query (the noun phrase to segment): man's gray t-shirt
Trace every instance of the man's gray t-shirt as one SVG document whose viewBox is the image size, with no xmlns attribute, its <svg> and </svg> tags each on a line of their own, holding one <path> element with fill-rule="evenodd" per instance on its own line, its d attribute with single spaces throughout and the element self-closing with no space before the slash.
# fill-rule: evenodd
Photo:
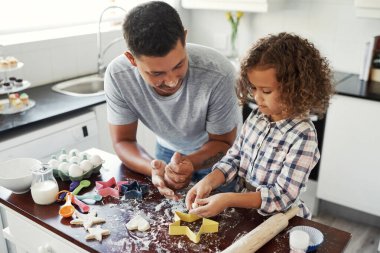
<svg viewBox="0 0 380 253">
<path fill-rule="evenodd" d="M 114 59 L 107 68 L 105 79 L 105 87 L 107 106 L 108 122 L 113 125 L 123 125 L 132 123 L 139 120 L 157 135 L 157 140 L 160 145 L 183 154 L 188 154 L 197 150 L 208 141 L 208 133 L 220 135 L 229 132 L 240 123 L 241 118 L 235 91 L 236 71 L 230 62 L 215 50 L 203 46 L 192 44 L 186 44 L 189 62 L 189 69 L 179 90 L 171 96 L 162 96 L 155 92 L 153 88 L 146 83 L 139 73 L 137 68 L 132 65 L 124 54 Z"/>
</svg>

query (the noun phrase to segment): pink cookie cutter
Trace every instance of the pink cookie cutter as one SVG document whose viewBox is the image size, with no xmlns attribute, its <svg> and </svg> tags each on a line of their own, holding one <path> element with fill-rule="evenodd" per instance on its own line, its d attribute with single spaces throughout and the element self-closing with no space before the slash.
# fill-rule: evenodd
<svg viewBox="0 0 380 253">
<path fill-rule="evenodd" d="M 128 183 L 128 181 L 122 181 L 116 182 L 115 178 L 113 177 L 106 181 L 96 181 L 96 188 L 98 192 L 98 194 L 102 196 L 103 197 L 112 196 L 117 198 L 120 196 L 121 186 L 122 185 Z"/>
</svg>

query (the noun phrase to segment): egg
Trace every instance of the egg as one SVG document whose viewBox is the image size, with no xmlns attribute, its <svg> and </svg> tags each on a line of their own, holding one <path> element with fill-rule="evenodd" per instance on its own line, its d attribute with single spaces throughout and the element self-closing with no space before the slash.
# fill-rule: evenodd
<svg viewBox="0 0 380 253">
<path fill-rule="evenodd" d="M 62 161 L 67 160 L 68 160 L 68 155 L 66 154 L 61 154 L 58 159 L 58 160 L 62 162 Z"/>
<path fill-rule="evenodd" d="M 61 162 L 58 166 L 58 170 L 62 172 L 67 175 L 68 174 L 69 164 L 70 163 L 65 162 Z"/>
<path fill-rule="evenodd" d="M 89 161 L 88 160 L 84 160 L 82 161 L 81 161 L 79 165 L 83 171 L 83 173 L 85 173 L 89 171 L 93 168 L 93 164 Z"/>
<path fill-rule="evenodd" d="M 50 159 L 48 162 L 49 168 L 53 169 L 57 169 L 59 165 L 60 162 L 56 159 Z"/>
<path fill-rule="evenodd" d="M 71 177 L 79 177 L 83 175 L 83 171 L 79 165 L 77 164 L 71 164 L 68 170 L 70 178 Z"/>
<path fill-rule="evenodd" d="M 97 167 L 103 163 L 103 161 L 100 156 L 95 154 L 96 155 L 94 155 L 90 158 L 90 162 L 92 163 L 94 167 Z"/>
<path fill-rule="evenodd" d="M 70 163 L 75 163 L 79 164 L 80 160 L 80 158 L 76 156 L 72 156 L 69 160 Z"/>
<path fill-rule="evenodd" d="M 78 156 L 80 152 L 79 151 L 78 149 L 71 149 L 69 152 L 69 157 L 74 157 Z"/>
<path fill-rule="evenodd" d="M 90 155 L 84 152 L 82 152 L 78 155 L 81 160 L 88 160 L 90 156 Z"/>
</svg>

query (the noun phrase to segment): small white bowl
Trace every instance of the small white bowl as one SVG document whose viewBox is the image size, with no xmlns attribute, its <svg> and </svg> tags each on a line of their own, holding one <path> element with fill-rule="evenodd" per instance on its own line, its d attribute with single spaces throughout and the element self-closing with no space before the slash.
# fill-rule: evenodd
<svg viewBox="0 0 380 253">
<path fill-rule="evenodd" d="M 42 163 L 39 160 L 31 158 L 17 158 L 0 163 L 0 185 L 8 189 L 17 194 L 21 194 L 29 191 L 31 186 L 32 180 L 32 168 L 37 165 Z"/>
<path fill-rule="evenodd" d="M 313 227 L 307 226 L 295 226 L 297 227 L 293 227 L 289 232 L 296 230 L 300 230 L 308 233 L 309 235 L 310 240 L 309 241 L 309 245 L 306 252 L 310 252 L 316 250 L 322 242 L 323 242 L 324 238 L 323 234 L 317 229 Z"/>
</svg>

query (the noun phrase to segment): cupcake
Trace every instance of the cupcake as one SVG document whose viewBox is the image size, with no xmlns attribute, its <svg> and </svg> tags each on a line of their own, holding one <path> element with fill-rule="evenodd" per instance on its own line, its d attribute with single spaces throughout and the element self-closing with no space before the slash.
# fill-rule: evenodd
<svg viewBox="0 0 380 253">
<path fill-rule="evenodd" d="M 8 98 L 9 102 L 10 107 L 11 106 L 14 106 L 15 104 L 15 100 L 18 98 L 16 94 L 14 92 L 13 94 L 9 94 Z"/>
<path fill-rule="evenodd" d="M 9 62 L 8 63 L 10 68 L 14 68 L 17 67 L 18 61 L 16 58 L 12 56 L 7 56 L 5 60 Z"/>
<path fill-rule="evenodd" d="M 3 87 L 7 90 L 11 90 L 12 88 L 12 86 L 10 82 L 5 82 L 3 85 Z"/>
<path fill-rule="evenodd" d="M 29 97 L 26 93 L 22 93 L 19 98 L 20 98 L 20 99 L 24 106 L 25 104 L 25 106 L 29 105 Z"/>
<path fill-rule="evenodd" d="M 14 82 L 14 86 L 19 87 L 23 86 L 23 79 L 19 78 L 20 79 L 16 79 Z"/>
<path fill-rule="evenodd" d="M 8 61 L 4 59 L 0 60 L 0 69 L 5 69 L 10 68 L 10 65 Z"/>
<path fill-rule="evenodd" d="M 9 82 L 14 86 L 17 78 L 15 77 L 9 77 Z"/>
<path fill-rule="evenodd" d="M 14 102 L 14 107 L 18 109 L 22 109 L 24 105 L 22 104 L 24 103 L 22 103 L 20 98 L 17 98 Z"/>
</svg>

